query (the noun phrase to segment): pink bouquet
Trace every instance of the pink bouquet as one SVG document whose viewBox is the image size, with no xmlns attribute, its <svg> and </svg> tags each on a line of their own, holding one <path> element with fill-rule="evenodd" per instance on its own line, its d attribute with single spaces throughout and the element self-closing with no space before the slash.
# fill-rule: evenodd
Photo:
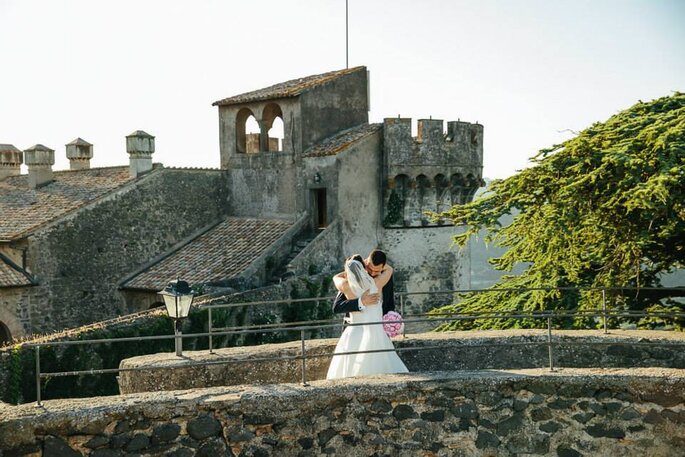
<svg viewBox="0 0 685 457">
<path fill-rule="evenodd" d="M 383 327 L 386 334 L 390 337 L 394 337 L 400 335 L 403 331 L 404 325 L 402 321 L 402 316 L 398 312 L 394 311 L 390 311 L 383 316 Z"/>
</svg>

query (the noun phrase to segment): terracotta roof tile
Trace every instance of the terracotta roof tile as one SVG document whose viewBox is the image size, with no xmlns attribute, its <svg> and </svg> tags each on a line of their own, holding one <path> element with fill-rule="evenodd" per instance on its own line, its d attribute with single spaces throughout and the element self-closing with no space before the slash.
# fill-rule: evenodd
<svg viewBox="0 0 685 457">
<path fill-rule="evenodd" d="M 372 134 L 381 130 L 383 126 L 381 123 L 376 123 L 372 124 L 363 124 L 343 131 L 316 144 L 305 151 L 303 157 L 317 157 L 335 155 L 347 148 L 350 145 Z"/>
<path fill-rule="evenodd" d="M 37 189 L 29 189 L 27 175 L 13 176 L 0 181 L 0 240 L 11 240 L 25 235 L 42 225 L 52 221 L 124 185 L 133 179 L 129 175 L 128 165 L 120 167 L 101 168 L 73 171 L 54 171 L 54 181 Z"/>
<path fill-rule="evenodd" d="M 319 85 L 323 84 L 339 77 L 359 71 L 366 71 L 366 67 L 360 66 L 306 77 L 283 82 L 272 86 L 230 97 L 214 102 L 212 106 L 222 106 L 246 103 L 272 99 L 293 97 L 299 95 L 306 90 Z"/>
<path fill-rule="evenodd" d="M 192 284 L 219 281 L 238 276 L 270 246 L 284 234 L 294 223 L 281 220 L 230 217 L 184 246 L 169 256 L 124 283 L 122 287 L 127 288 L 159 291 L 164 288 L 169 281 L 178 277 Z"/>
<path fill-rule="evenodd" d="M 14 287 L 29 286 L 33 284 L 28 273 L 27 273 L 4 256 L 0 254 L 0 288 L 5 287 Z"/>
</svg>

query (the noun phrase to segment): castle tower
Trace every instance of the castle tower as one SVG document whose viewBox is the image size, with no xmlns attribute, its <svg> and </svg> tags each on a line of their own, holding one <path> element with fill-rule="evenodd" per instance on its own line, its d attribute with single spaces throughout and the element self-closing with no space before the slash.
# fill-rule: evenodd
<svg viewBox="0 0 685 457">
<path fill-rule="evenodd" d="M 417 124 L 417 138 L 411 137 L 411 118 L 397 118 L 384 119 L 384 226 L 389 227 L 410 227 L 436 225 L 424 213 L 444 211 L 453 205 L 468 202 L 482 182 L 483 138 L 483 125 L 457 121 L 447 122 L 447 131 L 443 131 L 444 121 L 437 119 L 418 119 Z"/>
</svg>

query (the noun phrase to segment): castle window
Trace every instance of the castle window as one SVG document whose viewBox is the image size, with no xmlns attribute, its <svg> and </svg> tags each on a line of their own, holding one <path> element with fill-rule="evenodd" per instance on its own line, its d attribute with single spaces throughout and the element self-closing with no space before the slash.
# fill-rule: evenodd
<svg viewBox="0 0 685 457">
<path fill-rule="evenodd" d="M 251 110 L 247 108 L 242 108 L 238 113 L 236 117 L 236 148 L 238 153 L 259 152 L 259 136 L 260 131 L 259 126 Z M 254 145 L 256 139 L 256 151 Z"/>
<path fill-rule="evenodd" d="M 283 142 L 285 129 L 282 110 L 278 104 L 274 103 L 268 103 L 263 110 L 262 122 L 267 132 L 267 141 L 263 148 L 271 152 L 282 151 L 283 149 Z"/>
</svg>

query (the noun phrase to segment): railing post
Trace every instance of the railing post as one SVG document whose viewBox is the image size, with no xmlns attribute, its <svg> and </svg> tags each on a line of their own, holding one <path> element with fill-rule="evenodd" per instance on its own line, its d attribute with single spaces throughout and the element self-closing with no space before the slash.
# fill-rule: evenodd
<svg viewBox="0 0 685 457">
<path fill-rule="evenodd" d="M 550 371 L 554 371 L 553 359 L 552 346 L 552 335 L 551 320 L 551 316 L 548 315 L 547 320 L 548 337 L 548 341 L 547 345 L 548 345 L 549 367 Z"/>
<path fill-rule="evenodd" d="M 306 380 L 306 360 L 305 337 L 305 331 L 301 329 L 301 344 L 302 366 L 302 385 L 306 387 L 306 386 L 310 386 L 309 385 Z"/>
<path fill-rule="evenodd" d="M 607 323 L 607 318 L 606 297 L 606 290 L 602 288 L 602 302 L 603 316 L 603 320 L 604 334 L 608 334 Z"/>
<path fill-rule="evenodd" d="M 212 307 L 210 303 L 208 311 L 208 329 L 209 337 L 208 335 L 209 343 L 209 353 L 211 354 L 213 353 L 213 349 L 212 328 L 213 324 L 212 317 Z"/>
<path fill-rule="evenodd" d="M 41 399 L 41 392 L 40 369 L 40 346 L 36 346 L 35 349 L 36 373 L 36 396 L 37 406 L 42 406 Z"/>
<path fill-rule="evenodd" d="M 174 319 L 175 345 L 175 353 L 177 357 L 182 357 L 182 333 L 180 319 Z"/>
<path fill-rule="evenodd" d="M 400 293 L 400 308 L 403 321 L 404 319 L 405 314 L 404 299 L 404 295 Z M 406 325 L 402 325 L 402 334 L 403 338 L 406 338 Z"/>
</svg>

